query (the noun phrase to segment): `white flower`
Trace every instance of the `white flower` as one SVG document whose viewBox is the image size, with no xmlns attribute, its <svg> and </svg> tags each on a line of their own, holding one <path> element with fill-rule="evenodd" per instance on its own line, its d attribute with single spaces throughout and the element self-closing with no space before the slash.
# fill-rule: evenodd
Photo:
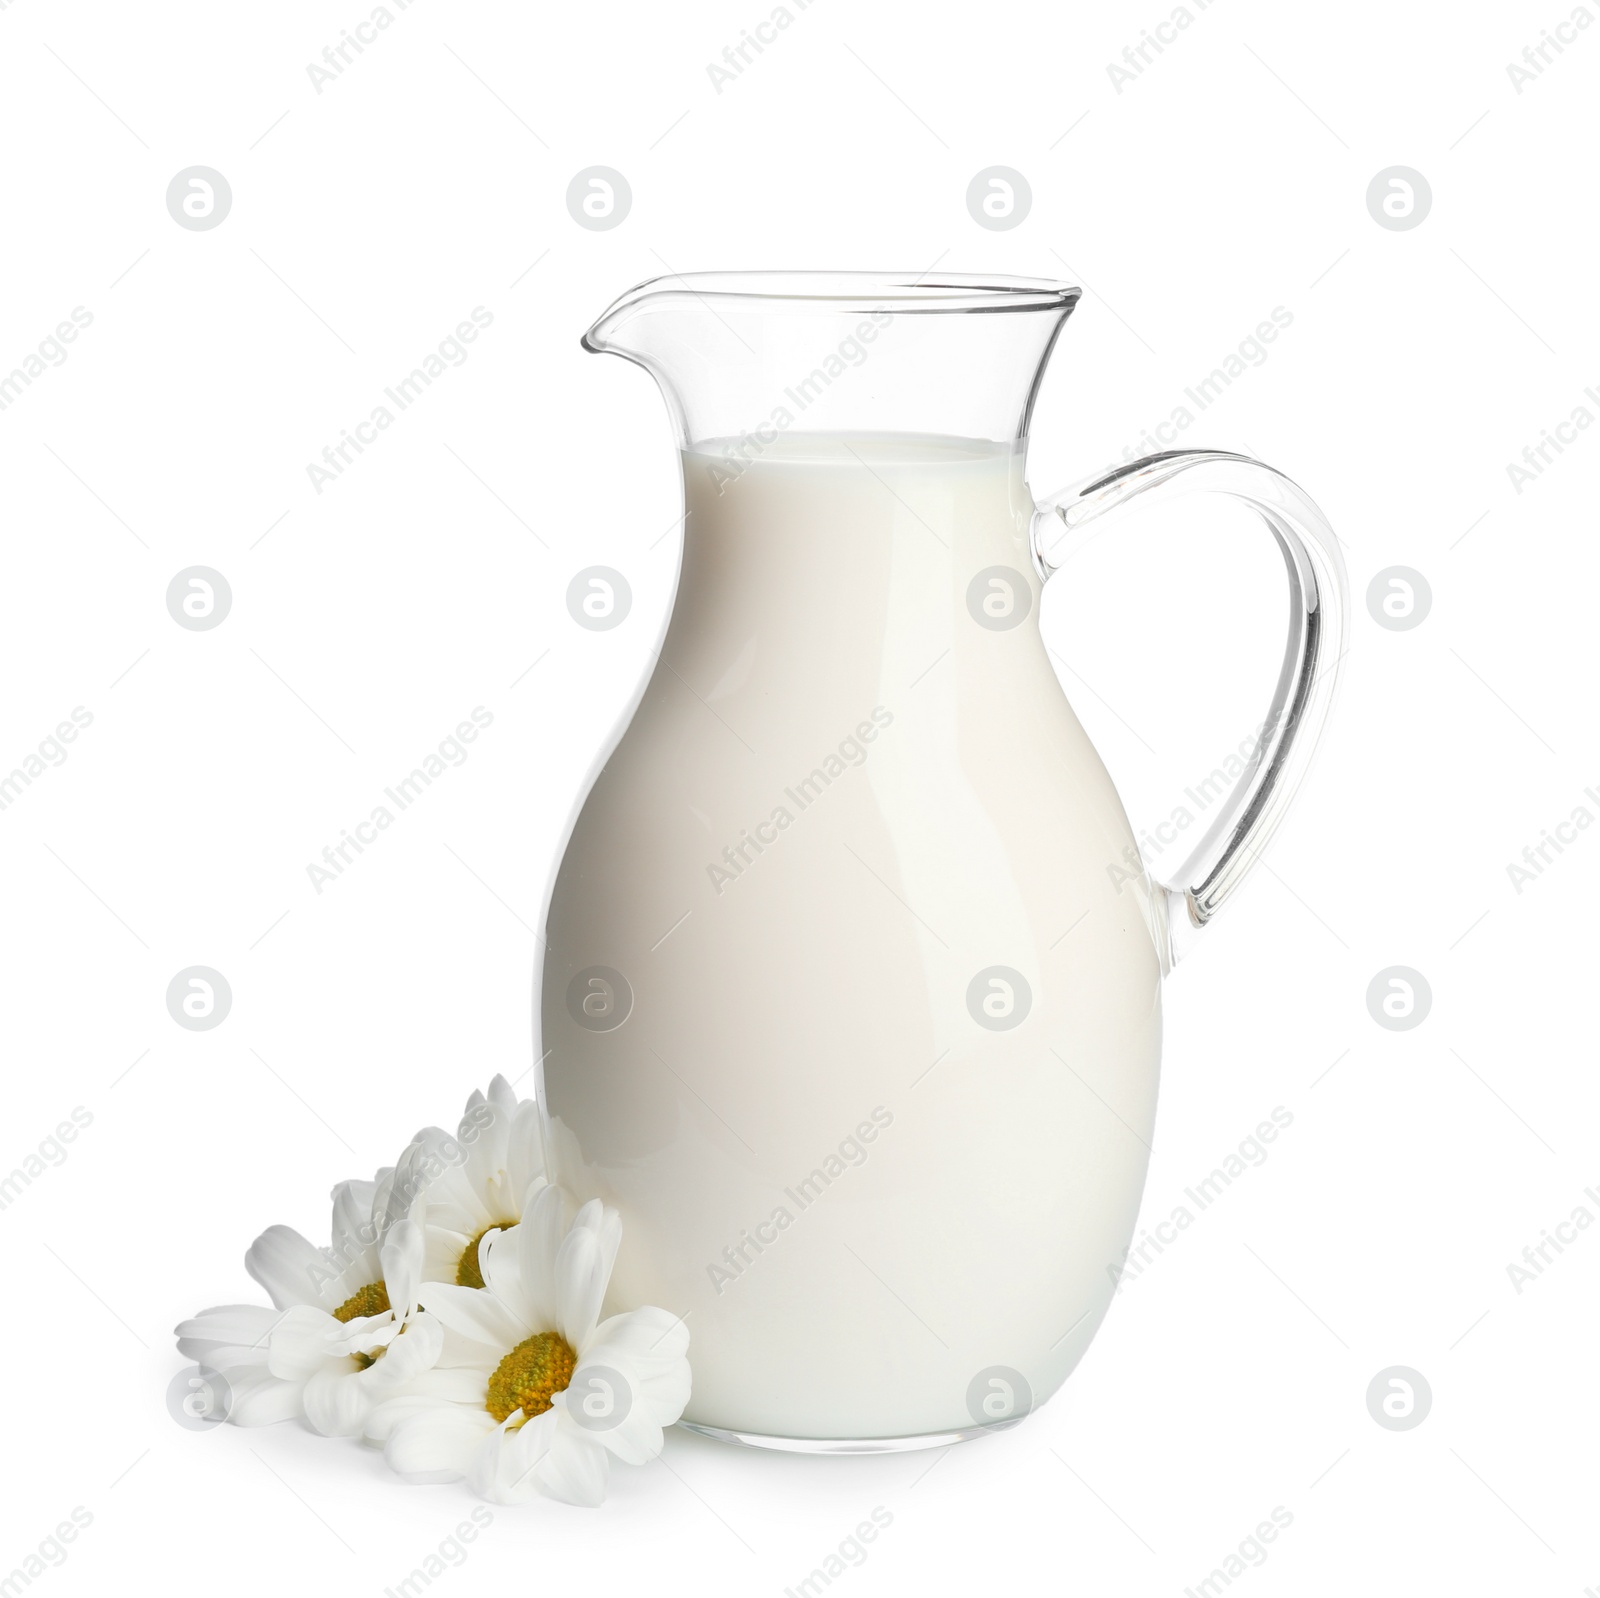
<svg viewBox="0 0 1600 1598">
<path fill-rule="evenodd" d="M 642 1308 L 598 1321 L 622 1231 L 618 1212 L 591 1200 L 569 1221 L 571 1201 L 560 1187 L 544 1186 L 530 1196 L 520 1226 L 488 1237 L 481 1252 L 484 1289 L 429 1282 L 423 1291 L 427 1309 L 446 1328 L 438 1366 L 370 1414 L 366 1435 L 384 1443 L 386 1459 L 399 1474 L 413 1480 L 466 1480 L 482 1496 L 498 1503 L 526 1502 L 535 1492 L 576 1504 L 597 1505 L 604 1497 L 611 1455 L 641 1465 L 661 1453 L 663 1427 L 676 1422 L 689 1398 L 688 1332 L 680 1319 L 659 1308 Z"/>
<path fill-rule="evenodd" d="M 456 1137 L 435 1126 L 422 1130 L 402 1154 L 395 1171 L 395 1191 L 426 1233 L 422 1279 L 478 1288 L 483 1285 L 478 1256 L 481 1241 L 490 1231 L 511 1229 L 520 1222 L 529 1188 L 544 1184 L 545 1166 L 536 1101 L 519 1099 L 503 1075 L 493 1078 L 487 1096 L 476 1091 L 470 1096 Z"/>
<path fill-rule="evenodd" d="M 442 1327 L 416 1307 L 424 1244 L 421 1227 L 391 1213 L 393 1171 L 383 1170 L 375 1182 L 349 1181 L 334 1188 L 331 1246 L 318 1248 L 288 1226 L 272 1226 L 255 1241 L 245 1258 L 246 1269 L 266 1289 L 275 1307 L 229 1306 L 207 1311 L 177 1327 L 179 1352 L 223 1376 L 228 1386 L 228 1419 L 250 1426 L 302 1415 L 323 1435 L 358 1436 L 373 1404 L 404 1389 L 409 1380 L 436 1363 L 442 1344 Z"/>
<path fill-rule="evenodd" d="M 301 1417 L 303 1384 L 282 1381 L 272 1375 L 267 1366 L 267 1342 L 281 1312 L 257 1305 L 229 1305 L 206 1310 L 175 1328 L 179 1352 L 208 1372 L 221 1373 L 227 1388 L 218 1401 L 227 1421 L 244 1426 L 258 1426 Z"/>
</svg>

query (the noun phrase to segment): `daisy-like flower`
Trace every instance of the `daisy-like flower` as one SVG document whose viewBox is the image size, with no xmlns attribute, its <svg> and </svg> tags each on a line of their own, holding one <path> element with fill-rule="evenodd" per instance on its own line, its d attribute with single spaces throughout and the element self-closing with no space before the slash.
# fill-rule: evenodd
<svg viewBox="0 0 1600 1598">
<path fill-rule="evenodd" d="M 376 1181 L 348 1181 L 333 1189 L 332 1243 L 319 1249 L 288 1226 L 271 1226 L 245 1255 L 246 1270 L 267 1290 L 274 1307 L 228 1306 L 207 1311 L 177 1327 L 179 1353 L 222 1375 L 229 1388 L 229 1419 L 248 1426 L 302 1415 L 323 1435 L 357 1436 L 374 1404 L 403 1390 L 411 1378 L 434 1365 L 442 1347 L 442 1327 L 417 1308 L 425 1241 L 419 1224 L 392 1214 L 393 1171 L 383 1170 Z"/>
<path fill-rule="evenodd" d="M 479 1288 L 484 1285 L 479 1259 L 480 1242 L 492 1231 L 513 1229 L 522 1219 L 523 1205 L 531 1188 L 544 1184 L 545 1166 L 536 1101 L 519 1099 L 504 1076 L 495 1076 L 486 1095 L 476 1091 L 470 1096 L 456 1137 L 435 1126 L 422 1130 L 400 1157 L 395 1174 L 395 1190 L 425 1233 L 422 1280 Z"/>
<path fill-rule="evenodd" d="M 482 1496 L 497 1503 L 522 1503 L 537 1493 L 584 1506 L 603 1501 L 611 1457 L 642 1465 L 661 1451 L 664 1427 L 677 1421 L 689 1397 L 688 1333 L 681 1319 L 650 1306 L 598 1320 L 622 1233 L 618 1213 L 592 1200 L 570 1217 L 571 1201 L 561 1187 L 543 1186 L 529 1196 L 521 1223 L 514 1230 L 491 1233 L 481 1251 L 484 1288 L 429 1282 L 425 1290 L 427 1309 L 445 1328 L 438 1366 L 413 1381 L 406 1392 L 376 1406 L 368 1418 L 367 1437 L 383 1443 L 388 1463 L 402 1476 L 418 1481 L 465 1480 Z"/>
</svg>

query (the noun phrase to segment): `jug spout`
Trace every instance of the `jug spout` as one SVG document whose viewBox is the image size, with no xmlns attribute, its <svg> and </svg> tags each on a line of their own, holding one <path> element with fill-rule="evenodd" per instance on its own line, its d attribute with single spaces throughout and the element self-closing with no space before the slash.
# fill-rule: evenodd
<svg viewBox="0 0 1600 1598">
<path fill-rule="evenodd" d="M 1023 438 L 1045 360 L 1080 291 L 1065 284 L 1043 279 L 888 273 L 757 272 L 682 274 L 645 281 L 616 300 L 582 337 L 584 349 L 629 358 L 656 377 L 684 448 L 774 431 L 918 433 L 1006 442 Z"/>
<path fill-rule="evenodd" d="M 591 353 L 615 353 L 643 362 L 649 332 L 653 327 L 659 331 L 662 299 L 666 297 L 661 285 L 672 280 L 656 279 L 639 284 L 615 300 L 583 335 L 581 341 L 583 348 Z"/>
</svg>

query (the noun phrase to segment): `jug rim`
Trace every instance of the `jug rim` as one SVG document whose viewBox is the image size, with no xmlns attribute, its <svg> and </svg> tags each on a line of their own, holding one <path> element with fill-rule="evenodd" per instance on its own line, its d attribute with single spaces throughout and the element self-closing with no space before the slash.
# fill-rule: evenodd
<svg viewBox="0 0 1600 1598">
<path fill-rule="evenodd" d="M 764 302 L 859 314 L 888 308 L 897 314 L 1004 312 L 1041 310 L 1070 311 L 1081 296 L 1081 289 L 1063 280 L 995 274 L 908 272 L 762 269 L 750 271 L 715 271 L 668 274 L 641 282 L 616 299 L 596 321 L 585 341 L 617 313 L 648 300 L 683 295 L 702 300 Z"/>
</svg>

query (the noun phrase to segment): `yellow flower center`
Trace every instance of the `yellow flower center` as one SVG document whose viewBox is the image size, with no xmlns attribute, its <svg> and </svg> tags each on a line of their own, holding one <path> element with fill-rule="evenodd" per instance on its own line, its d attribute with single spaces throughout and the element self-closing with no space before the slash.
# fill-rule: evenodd
<svg viewBox="0 0 1600 1598">
<path fill-rule="evenodd" d="M 522 1342 L 504 1357 L 489 1379 L 485 1407 L 498 1422 L 503 1422 L 520 1409 L 525 1419 L 544 1413 L 552 1407 L 552 1395 L 569 1386 L 577 1361 L 576 1352 L 557 1332 L 539 1332 Z"/>
<path fill-rule="evenodd" d="M 516 1221 L 502 1221 L 480 1231 L 463 1250 L 459 1258 L 455 1279 L 457 1285 L 483 1290 L 485 1283 L 481 1271 L 479 1248 L 484 1237 L 494 1230 L 508 1231 L 516 1226 Z"/>
<path fill-rule="evenodd" d="M 342 1323 L 390 1311 L 392 1307 L 387 1293 L 386 1282 L 379 1280 L 360 1289 L 332 1312 L 334 1318 Z"/>
</svg>

